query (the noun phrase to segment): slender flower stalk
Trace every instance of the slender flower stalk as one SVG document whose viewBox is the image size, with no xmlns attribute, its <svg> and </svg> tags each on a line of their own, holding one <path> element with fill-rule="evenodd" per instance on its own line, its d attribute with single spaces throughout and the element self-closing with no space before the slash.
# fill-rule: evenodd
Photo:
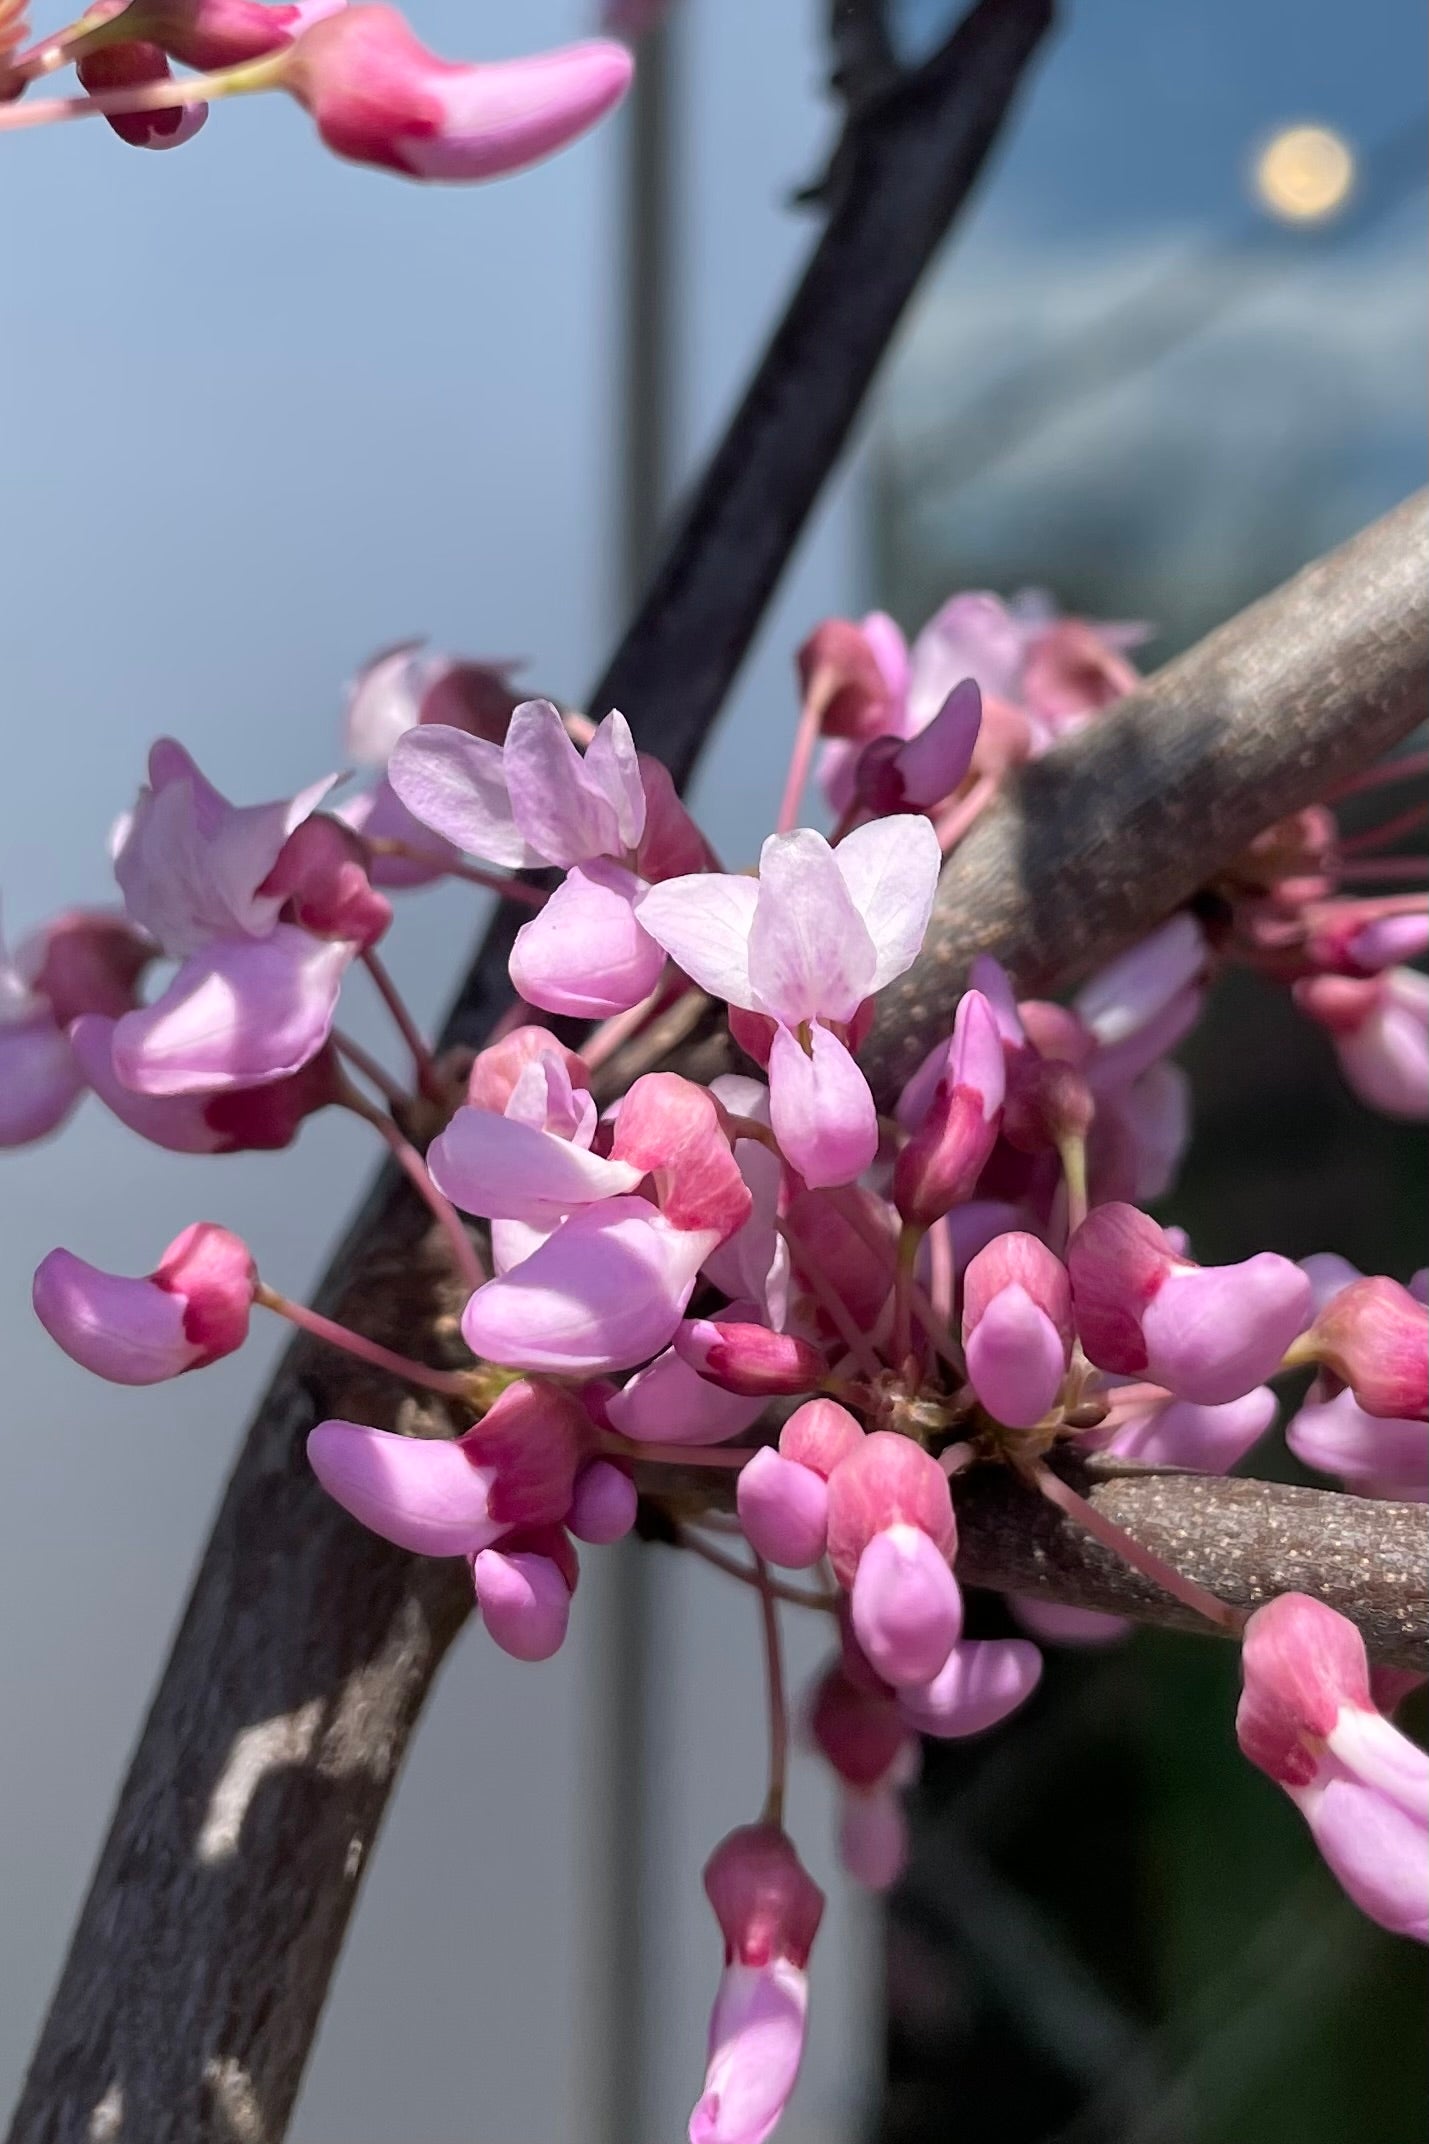
<svg viewBox="0 0 1429 2144">
<path fill-rule="evenodd" d="M 465 1282 L 474 1290 L 482 1288 L 488 1277 L 474 1242 L 452 1203 L 435 1186 L 423 1157 L 388 1116 L 367 1101 L 350 1083 L 346 1083 L 340 1104 L 373 1126 L 442 1228 L 450 1246 L 458 1270 Z"/>
<path fill-rule="evenodd" d="M 754 1562 L 757 1586 L 759 1590 L 766 1673 L 769 1779 L 762 1820 L 782 1827 L 788 1762 L 789 1727 L 781 1635 L 778 1622 L 776 1599 L 767 1565 L 762 1557 L 755 1555 Z"/>
<path fill-rule="evenodd" d="M 460 1373 L 438 1370 L 388 1348 L 259 1282 L 256 1286 L 254 1300 L 304 1332 L 403 1381 L 457 1400 L 470 1400 L 470 1381 Z"/>
<path fill-rule="evenodd" d="M 1183 1575 L 1103 1515 L 1041 1461 L 1031 1461 L 1023 1469 L 1032 1485 L 1083 1529 L 1144 1576 L 1217 1627 L 1237 1636 L 1245 1623 L 1244 1614 Z"/>
<path fill-rule="evenodd" d="M 410 1103 L 412 1096 L 365 1047 L 343 1032 L 335 1029 L 333 1033 L 333 1042 L 340 1055 L 379 1091 L 387 1102 L 394 1107 L 403 1107 Z"/>
<path fill-rule="evenodd" d="M 363 952 L 362 960 L 411 1055 L 421 1091 L 428 1099 L 439 1100 L 442 1094 L 442 1085 L 429 1047 L 383 962 L 372 947 Z"/>
</svg>

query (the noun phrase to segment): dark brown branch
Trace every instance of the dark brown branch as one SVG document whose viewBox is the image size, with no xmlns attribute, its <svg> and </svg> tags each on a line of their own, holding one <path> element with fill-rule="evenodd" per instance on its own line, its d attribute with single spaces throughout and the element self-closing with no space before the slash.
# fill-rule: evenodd
<svg viewBox="0 0 1429 2144">
<path fill-rule="evenodd" d="M 297 1344 L 249 1430 L 132 1765 L 9 2135 L 20 2144 L 276 2144 L 287 2124 L 357 1888 L 416 1716 L 470 1599 L 465 1567 L 405 1557 L 357 1529 L 320 1493 L 302 1458 L 305 1430 L 325 1413 L 393 1423 L 390 1390 Z M 974 179 L 1050 18 L 1052 0 L 981 0 L 945 47 L 878 111 L 851 119 L 841 184 L 809 268 L 619 652 L 588 705 L 623 705 L 642 742 L 687 776 L 907 299 Z M 440 1259 L 404 1191 L 384 1178 L 352 1229 L 322 1292 L 322 1308 L 410 1351 L 438 1354 L 452 1323 Z M 448 1037 L 477 1041 L 507 997 L 508 926 L 498 921 L 460 991 Z M 447 1426 L 407 1402 L 399 1426 L 430 1435 Z"/>
<path fill-rule="evenodd" d="M 1420 493 L 1198 643 L 1100 722 L 1032 767 L 974 828 L 946 865 L 924 951 L 912 970 L 884 993 L 864 1062 L 877 1093 L 893 1095 L 941 1032 L 974 955 L 991 953 L 1008 966 L 1025 995 L 1046 992 L 1078 979 L 1191 896 L 1271 822 L 1323 797 L 1338 779 L 1373 762 L 1429 715 L 1429 493 Z"/>
</svg>

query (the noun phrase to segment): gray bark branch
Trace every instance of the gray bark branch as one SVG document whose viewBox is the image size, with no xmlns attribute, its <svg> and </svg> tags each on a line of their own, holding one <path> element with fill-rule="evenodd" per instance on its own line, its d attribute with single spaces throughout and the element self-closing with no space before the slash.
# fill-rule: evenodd
<svg viewBox="0 0 1429 2144">
<path fill-rule="evenodd" d="M 410 1558 L 363 1533 L 321 1494 L 302 1457 L 306 1429 L 329 1413 L 439 1435 L 452 1425 L 363 1371 L 300 1343 L 291 1350 L 247 1435 L 131 1766 L 8 2136 L 16 2144 L 274 2144 L 287 2125 L 363 1870 L 420 1707 L 471 1599 L 465 1566 Z M 1052 0 L 980 0 L 951 39 L 878 110 L 850 115 L 827 222 L 803 279 L 615 659 L 588 704 L 623 706 L 640 741 L 686 778 L 908 298 L 976 177 L 1052 14 Z M 412 1199 L 385 1175 L 351 1229 L 320 1294 L 321 1308 L 408 1351 L 439 1361 L 454 1332 L 450 1279 Z M 477 1042 L 506 1001 L 511 919 L 498 916 L 457 997 L 446 1039 Z"/>
</svg>

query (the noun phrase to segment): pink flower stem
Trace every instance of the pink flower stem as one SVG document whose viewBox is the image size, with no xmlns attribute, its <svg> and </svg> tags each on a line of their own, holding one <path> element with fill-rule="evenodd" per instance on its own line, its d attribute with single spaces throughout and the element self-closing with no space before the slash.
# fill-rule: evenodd
<svg viewBox="0 0 1429 2144">
<path fill-rule="evenodd" d="M 815 1297 L 838 1331 L 847 1349 L 867 1376 L 876 1380 L 882 1376 L 883 1366 L 867 1338 L 858 1328 L 839 1294 L 818 1263 L 783 1221 L 776 1221 L 775 1227 L 789 1247 L 791 1255 Z"/>
<path fill-rule="evenodd" d="M 374 855 L 408 860 L 451 877 L 470 883 L 536 910 L 543 908 L 549 896 L 544 890 L 518 878 L 505 877 L 459 860 L 440 862 L 416 846 L 393 837 L 374 837 L 365 843 Z"/>
<path fill-rule="evenodd" d="M 1247 1616 L 1176 1570 L 1095 1508 L 1042 1462 L 1034 1459 L 1022 1469 L 1033 1486 L 1072 1520 L 1131 1567 L 1216 1626 L 1233 1635 L 1239 1635 Z"/>
<path fill-rule="evenodd" d="M 0 131 L 18 131 L 95 116 L 118 117 L 172 109 L 217 101 L 222 98 L 283 87 L 281 56 L 269 56 L 210 74 L 168 79 L 136 88 L 112 90 L 88 96 L 21 103 L 0 109 Z"/>
<path fill-rule="evenodd" d="M 1429 772 L 1429 748 L 1383 760 L 1333 786 L 1327 795 L 1334 802 L 1396 781 L 1412 779 Z"/>
<path fill-rule="evenodd" d="M 421 1093 L 429 1100 L 442 1101 L 444 1089 L 429 1048 L 384 964 L 374 949 L 369 947 L 362 953 L 361 958 L 412 1057 Z"/>
<path fill-rule="evenodd" d="M 260 1282 L 255 1289 L 255 1300 L 306 1333 L 401 1380 L 455 1399 L 470 1399 L 467 1381 L 460 1373 L 440 1371 L 387 1348 L 312 1309 L 290 1299 Z"/>
<path fill-rule="evenodd" d="M 638 1033 L 646 1023 L 667 1001 L 670 977 L 667 969 L 653 990 L 633 1007 L 602 1022 L 581 1047 L 580 1054 L 588 1069 L 593 1070 L 605 1062 Z M 675 996 L 682 996 L 688 986 L 683 984 Z"/>
<path fill-rule="evenodd" d="M 778 834 L 790 831 L 796 823 L 819 731 L 820 711 L 816 702 L 811 699 L 805 702 L 800 714 L 775 830 Z"/>
<path fill-rule="evenodd" d="M 945 854 L 962 838 L 997 793 L 1000 777 L 993 774 L 986 774 L 978 777 L 965 795 L 942 809 L 933 821 L 934 830 Z"/>
<path fill-rule="evenodd" d="M 339 1103 L 374 1127 L 446 1234 L 460 1275 L 473 1291 L 483 1286 L 488 1278 L 479 1254 L 457 1211 L 434 1184 L 423 1157 L 405 1137 L 395 1123 L 349 1083 L 344 1083 L 346 1091 L 339 1094 Z"/>
<path fill-rule="evenodd" d="M 394 1106 L 405 1106 L 413 1099 L 394 1077 L 362 1046 L 341 1031 L 334 1029 L 333 1041 L 340 1054 Z"/>
<path fill-rule="evenodd" d="M 75 21 L 36 43 L 7 63 L 0 61 L 0 94 L 17 94 L 20 86 L 42 79 L 79 58 L 96 45 L 115 41 L 118 31 L 109 29 L 111 20 L 124 11 L 124 0 L 118 0 L 105 12 L 92 8 Z"/>
<path fill-rule="evenodd" d="M 1337 875 L 1343 883 L 1357 883 L 1379 880 L 1422 882 L 1429 878 L 1429 865 L 1422 856 L 1391 856 L 1379 858 L 1353 858 L 1340 864 Z"/>
<path fill-rule="evenodd" d="M 782 1827 L 788 1762 L 789 1729 L 782 1648 L 773 1583 L 765 1560 L 755 1553 L 754 1566 L 759 1592 L 766 1667 L 769 1746 L 769 1780 L 762 1820 Z"/>
<path fill-rule="evenodd" d="M 929 1230 L 930 1270 L 930 1306 L 940 1325 L 945 1326 L 951 1321 L 955 1287 L 955 1270 L 953 1240 L 948 1220 L 945 1215 Z"/>
<path fill-rule="evenodd" d="M 1348 857 L 1379 848 L 1422 825 L 1429 817 L 1429 803 L 1419 803 L 1404 810 L 1378 826 L 1364 830 L 1343 840 L 1340 844 L 1340 855 Z"/>
<path fill-rule="evenodd" d="M 700 1538 L 684 1526 L 678 1530 L 678 1544 L 716 1569 L 748 1586 L 759 1587 L 760 1581 L 754 1570 Z M 772 1596 L 791 1605 L 827 1613 L 837 1612 L 836 1596 L 799 1588 L 770 1578 L 768 1585 Z"/>
<path fill-rule="evenodd" d="M 963 1369 L 961 1356 L 949 1337 L 947 1319 L 942 1317 L 916 1280 L 910 1278 L 907 1288 L 909 1303 L 936 1352 L 962 1377 Z M 887 1259 L 889 1254 L 889 1246 L 886 1238 L 871 1230 L 859 1204 L 843 1186 L 827 1189 L 824 1194 L 869 1248 Z"/>
</svg>

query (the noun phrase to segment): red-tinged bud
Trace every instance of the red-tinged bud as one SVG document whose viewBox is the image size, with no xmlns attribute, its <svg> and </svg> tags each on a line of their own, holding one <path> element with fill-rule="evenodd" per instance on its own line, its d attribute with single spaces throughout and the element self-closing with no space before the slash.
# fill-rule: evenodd
<svg viewBox="0 0 1429 2144">
<path fill-rule="evenodd" d="M 810 1717 L 810 1728 L 814 1741 L 838 1776 L 852 1787 L 866 1792 L 882 1781 L 896 1765 L 909 1736 L 895 1699 L 889 1691 L 867 1689 L 853 1682 L 838 1661 L 829 1668 L 817 1687 Z"/>
<path fill-rule="evenodd" d="M 612 1158 L 644 1169 L 654 1178 L 660 1206 L 667 1220 L 678 1230 L 714 1232 L 723 1243 L 750 1217 L 753 1201 L 735 1160 L 719 1105 L 708 1092 L 675 1074 L 651 1073 L 637 1079 L 622 1102 L 612 1145 Z"/>
<path fill-rule="evenodd" d="M 1020 1152 L 1031 1154 L 1060 1149 L 1069 1140 L 1085 1140 L 1095 1116 L 1095 1103 L 1085 1074 L 1075 1065 L 1066 1061 L 1029 1058 L 1018 1063 L 1010 1083 L 1001 1127 L 1009 1143 Z"/>
<path fill-rule="evenodd" d="M 117 1020 L 138 1003 L 137 983 L 155 954 L 153 943 L 117 912 L 73 910 L 54 919 L 20 949 L 19 961 L 34 992 L 48 999 L 57 1026 L 67 1028 L 74 1019 L 90 1013 Z"/>
<path fill-rule="evenodd" d="M 761 1967 L 783 1958 L 802 1968 L 806 1963 L 822 1917 L 825 1896 L 805 1871 L 788 1836 L 774 1823 L 760 1823 L 734 1829 L 715 1849 L 705 1867 L 702 1881 L 724 1937 L 727 1963 Z"/>
<path fill-rule="evenodd" d="M 845 1188 L 838 1208 L 821 1192 L 799 1192 L 789 1203 L 787 1219 L 793 1236 L 792 1261 L 797 1276 L 803 1255 L 837 1293 L 860 1330 L 873 1330 L 891 1293 L 896 1230 L 886 1204 L 860 1186 Z M 821 1329 L 835 1335 L 837 1328 L 818 1310 L 816 1298 L 814 1305 Z M 849 1220 L 846 1207 L 860 1214 L 861 1227 Z"/>
<path fill-rule="evenodd" d="M 342 7 L 345 0 L 299 0 L 299 4 L 267 5 L 264 0 L 132 0 L 124 18 L 187 67 L 203 72 L 229 68 L 286 48 L 305 29 Z"/>
<path fill-rule="evenodd" d="M 778 1333 L 756 1323 L 702 1319 L 685 1322 L 677 1331 L 674 1344 L 678 1354 L 701 1377 L 725 1390 L 747 1396 L 792 1396 L 816 1388 L 828 1373 L 828 1361 L 818 1348 L 793 1335 Z"/>
<path fill-rule="evenodd" d="M 947 1477 L 932 1456 L 909 1439 L 890 1431 L 871 1432 L 835 1466 L 829 1478 L 829 1555 L 837 1580 L 847 1589 L 853 1586 L 860 1558 L 874 1537 L 895 1526 L 906 1526 L 925 1534 L 944 1558 L 950 1560 L 956 1550 L 957 1532 Z"/>
<path fill-rule="evenodd" d="M 285 919 L 323 938 L 346 941 L 368 949 L 379 941 L 392 921 L 392 905 L 369 881 L 366 849 L 361 837 L 336 818 L 316 813 L 302 822 L 286 840 L 273 868 L 258 890 L 258 894 L 285 901 Z"/>
<path fill-rule="evenodd" d="M 583 1059 L 542 1026 L 517 1027 L 496 1043 L 479 1052 L 471 1068 L 466 1098 L 472 1107 L 503 1114 L 521 1075 L 527 1066 L 551 1054 L 564 1065 L 573 1089 L 588 1091 L 591 1075 Z"/>
<path fill-rule="evenodd" d="M 49 1254 L 35 1274 L 33 1300 L 37 1316 L 58 1345 L 78 1363 L 110 1381 L 136 1386 L 156 1383 L 205 1366 L 238 1349 L 246 1338 L 257 1278 L 252 1256 L 240 1239 L 213 1223 L 194 1223 L 167 1248 L 156 1271 L 142 1279 L 108 1274 L 60 1249 Z"/>
<path fill-rule="evenodd" d="M 890 689 L 870 643 L 862 629 L 851 621 L 835 618 L 820 623 L 798 651 L 797 664 L 805 709 L 812 714 L 824 736 L 857 740 L 877 737 L 892 717 Z"/>
<path fill-rule="evenodd" d="M 1319 1361 L 1352 1391 L 1356 1403 L 1368 1414 L 1383 1419 L 1422 1420 L 1429 1416 L 1429 1309 L 1392 1278 L 1375 1276 L 1355 1280 L 1332 1297 L 1295 1348 L 1296 1356 Z"/>
<path fill-rule="evenodd" d="M 791 1415 L 782 1428 L 779 1439 L 779 1451 L 784 1458 L 807 1468 L 826 1481 L 839 1463 L 862 1444 L 865 1433 L 856 1418 L 835 1400 L 818 1398 L 806 1402 Z"/>
<path fill-rule="evenodd" d="M 472 1466 L 490 1470 L 491 1486 L 486 1506 L 491 1520 L 504 1528 L 554 1524 L 565 1519 L 571 1505 L 577 1471 L 592 1442 L 592 1422 L 578 1399 L 565 1388 L 540 1378 L 527 1378 L 507 1386 L 490 1409 L 459 1441 Z"/>
<path fill-rule="evenodd" d="M 926 1228 L 971 1194 L 998 1137 L 1006 1080 L 1003 1046 L 995 1014 L 979 991 L 967 991 L 960 1002 L 945 1065 L 925 1116 L 896 1158 L 893 1181 L 893 1200 L 904 1222 Z"/>
<path fill-rule="evenodd" d="M 1095 1208 L 1072 1237 L 1067 1256 L 1078 1333 L 1092 1363 L 1123 1376 L 1147 1375 L 1178 1397 L 1209 1407 L 1238 1399 L 1276 1373 L 1285 1351 L 1311 1320 L 1312 1288 L 1303 1271 L 1275 1253 L 1261 1253 L 1234 1266 L 1203 1268 L 1183 1256 L 1164 1230 L 1133 1206 L 1111 1203 Z"/>
<path fill-rule="evenodd" d="M 955 791 L 969 772 L 982 718 L 982 695 L 975 680 L 968 678 L 954 688 L 933 720 L 911 737 L 875 736 L 862 750 L 855 769 L 856 795 L 865 809 L 878 817 L 907 811 L 932 809 Z"/>
<path fill-rule="evenodd" d="M 157 44 L 138 41 L 102 46 L 82 56 L 75 65 L 80 85 L 91 95 L 142 88 L 171 79 L 168 58 Z M 106 122 L 128 146 L 160 151 L 183 145 L 201 129 L 208 116 L 208 105 L 200 103 L 129 114 L 105 114 Z"/>
<path fill-rule="evenodd" d="M 1069 618 L 1056 621 L 1028 644 L 1022 671 L 1020 694 L 1030 710 L 1055 725 L 1099 711 L 1135 690 L 1140 680 L 1137 671 L 1097 629 L 1083 619 Z"/>
<path fill-rule="evenodd" d="M 997 1237 L 972 1259 L 964 1278 L 963 1335 L 970 1379 L 979 1399 L 995 1419 L 1011 1427 L 1030 1427 L 1043 1419 L 1058 1398 L 1070 1360 L 1073 1335 L 1071 1292 L 1065 1267 L 1036 1236 L 1017 1231 Z"/>
</svg>

